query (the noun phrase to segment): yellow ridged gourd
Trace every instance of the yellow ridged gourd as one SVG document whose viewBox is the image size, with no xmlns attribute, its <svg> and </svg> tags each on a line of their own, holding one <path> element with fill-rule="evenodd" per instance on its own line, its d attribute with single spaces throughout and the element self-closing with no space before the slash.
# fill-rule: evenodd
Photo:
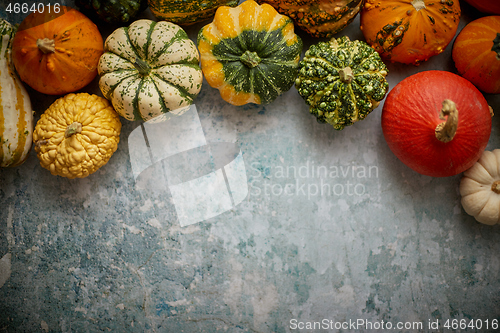
<svg viewBox="0 0 500 333">
<path fill-rule="evenodd" d="M 69 178 L 83 178 L 89 176 L 107 163 L 112 155 L 117 149 L 121 127 L 121 123 L 118 115 L 106 98 L 86 93 L 70 93 L 58 99 L 42 114 L 35 127 L 33 138 L 36 150 L 41 166 L 49 170 L 51 174 Z"/>
</svg>

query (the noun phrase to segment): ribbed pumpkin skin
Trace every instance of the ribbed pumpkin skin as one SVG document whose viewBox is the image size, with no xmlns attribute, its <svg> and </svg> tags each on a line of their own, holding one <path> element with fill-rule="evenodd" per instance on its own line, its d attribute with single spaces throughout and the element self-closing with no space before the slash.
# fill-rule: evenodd
<svg viewBox="0 0 500 333">
<path fill-rule="evenodd" d="M 218 9 L 212 22 L 201 29 L 198 36 L 198 48 L 200 52 L 202 69 L 206 80 L 210 86 L 219 89 L 222 98 L 229 103 L 235 105 L 241 105 L 249 103 L 262 104 L 267 104 L 273 101 L 282 93 L 289 90 L 292 86 L 296 77 L 303 44 L 301 40 L 294 32 L 293 20 L 278 13 L 272 6 L 265 4 L 260 6 L 254 0 L 248 0 L 235 8 L 224 6 Z"/>
<path fill-rule="evenodd" d="M 384 136 L 391 151 L 405 164 L 418 173 L 434 177 L 446 177 L 458 174 L 470 168 L 479 159 L 487 144 L 490 136 L 492 120 L 488 104 L 481 92 L 468 81 L 460 76 L 450 72 L 433 70 L 421 72 L 408 77 L 396 85 L 387 96 L 383 106 L 381 123 Z M 454 102 L 458 111 L 458 124 L 456 133 L 452 140 L 446 143 L 437 139 L 435 132 L 437 125 L 446 121 L 438 118 L 444 98 Z"/>
<path fill-rule="evenodd" d="M 259 4 L 267 3 L 273 6 L 276 10 L 282 14 L 290 17 L 295 23 L 299 27 L 314 37 L 331 37 L 342 30 L 353 21 L 360 11 L 363 5 L 363 0 L 304 0 L 300 1 L 288 0 L 258 0 Z"/>
<path fill-rule="evenodd" d="M 99 83 L 100 89 L 104 96 L 111 101 L 116 112 L 128 120 L 149 120 L 162 114 L 186 107 L 192 104 L 201 89 L 202 81 L 202 74 L 199 64 L 199 54 L 194 43 L 180 26 L 166 21 L 155 22 L 151 20 L 144 19 L 135 21 L 128 27 L 117 28 L 105 41 L 105 52 L 99 60 L 98 71 L 100 76 Z"/>
<path fill-rule="evenodd" d="M 148 0 L 150 10 L 157 19 L 169 21 L 181 25 L 189 25 L 203 21 L 213 17 L 218 7 L 223 6 L 229 6 L 234 7 L 238 5 L 239 0 L 187 0 L 189 1 L 181 0 Z"/>
<path fill-rule="evenodd" d="M 32 146 L 33 125 L 33 113 L 29 96 L 23 85 L 15 72 L 11 57 L 11 43 L 14 32 L 13 28 L 10 23 L 4 20 L 0 20 L 0 167 L 13 167 L 21 164 L 25 161 Z"/>
<path fill-rule="evenodd" d="M 452 57 L 455 63 L 458 73 L 473 83 L 477 88 L 486 93 L 495 94 L 500 93 L 500 16 L 486 16 L 473 21 L 466 25 L 461 31 L 455 40 L 452 52 Z"/>
<path fill-rule="evenodd" d="M 484 13 L 495 14 L 500 15 L 500 1 L 496 0 L 464 0 L 474 7 L 480 11 Z"/>
<path fill-rule="evenodd" d="M 72 179 L 86 177 L 93 173 L 106 164 L 117 149 L 121 131 L 121 123 L 118 115 L 105 98 L 93 94 L 83 93 L 68 94 L 55 100 L 50 106 L 40 117 L 35 127 L 33 135 L 34 146 L 41 166 L 50 171 L 52 175 L 56 175 Z"/>
<path fill-rule="evenodd" d="M 23 20 L 13 40 L 12 54 L 15 67 L 22 81 L 41 93 L 52 95 L 59 95 L 78 90 L 90 83 L 97 76 L 97 63 L 103 52 L 103 39 L 96 25 L 88 18 L 77 10 L 64 6 L 60 6 L 60 13 L 55 13 L 53 7 L 45 9 L 43 13 L 37 12 L 32 13 Z M 43 39 L 54 40 L 53 52 L 43 53 L 37 43 Z"/>
<path fill-rule="evenodd" d="M 457 30 L 461 13 L 460 5 L 458 0 L 445 0 L 441 1 L 429 0 L 366 0 L 360 15 L 360 27 L 367 42 L 385 58 L 393 62 L 408 64 L 417 64 L 443 52 L 446 47 L 453 39 Z"/>
</svg>

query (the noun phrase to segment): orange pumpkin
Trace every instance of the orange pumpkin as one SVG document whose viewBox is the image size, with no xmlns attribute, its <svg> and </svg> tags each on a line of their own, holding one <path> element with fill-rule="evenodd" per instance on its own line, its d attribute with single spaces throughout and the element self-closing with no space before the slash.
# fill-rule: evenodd
<svg viewBox="0 0 500 333">
<path fill-rule="evenodd" d="M 400 81 L 390 92 L 387 96 L 382 111 L 381 123 L 384 136 L 390 149 L 402 162 L 415 171 L 421 174 L 434 177 L 447 177 L 456 175 L 472 167 L 481 156 L 489 141 L 492 126 L 491 111 L 485 98 L 478 89 L 467 80 L 458 75 L 447 71 L 431 70 L 414 74 Z"/>
<path fill-rule="evenodd" d="M 34 89 L 44 94 L 57 95 L 73 92 L 84 87 L 96 77 L 98 61 L 103 52 L 103 39 L 96 25 L 88 18 L 77 10 L 64 6 L 46 6 L 43 12 L 34 12 L 27 16 L 20 25 L 13 40 L 12 51 L 13 63 L 21 79 Z"/>
<path fill-rule="evenodd" d="M 366 0 L 360 15 L 361 30 L 367 42 L 385 58 L 393 62 L 409 64 L 417 64 L 430 58 L 442 52 L 454 37 L 457 30 L 461 13 L 459 1 L 455 0 Z"/>
<path fill-rule="evenodd" d="M 465 26 L 461 31 L 455 40 L 452 51 L 452 57 L 455 63 L 458 73 L 471 82 L 479 89 L 486 93 L 496 94 L 500 93 L 500 16 L 487 16 L 475 20 Z"/>
</svg>

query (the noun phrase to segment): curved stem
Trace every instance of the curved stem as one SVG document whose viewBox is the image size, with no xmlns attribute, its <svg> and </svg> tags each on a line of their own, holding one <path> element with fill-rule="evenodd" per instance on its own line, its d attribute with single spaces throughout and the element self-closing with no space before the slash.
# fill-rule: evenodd
<svg viewBox="0 0 500 333">
<path fill-rule="evenodd" d="M 451 141 L 455 135 L 457 130 L 458 124 L 458 111 L 454 102 L 450 100 L 446 99 L 441 103 L 443 107 L 439 115 L 439 118 L 446 121 L 438 125 L 435 130 L 435 134 L 436 138 L 442 142 L 446 143 Z"/>
<path fill-rule="evenodd" d="M 72 124 L 68 126 L 65 132 L 65 138 L 68 138 L 75 134 L 80 133 L 81 133 L 82 129 L 82 124 L 78 122 L 73 122 Z"/>
<path fill-rule="evenodd" d="M 500 194 L 500 180 L 498 180 L 494 182 L 493 183 L 491 187 L 491 190 L 496 193 L 499 194 Z"/>
<path fill-rule="evenodd" d="M 240 56 L 240 61 L 250 68 L 253 68 L 259 65 L 261 61 L 261 59 L 256 52 L 253 52 L 248 50 Z"/>
<path fill-rule="evenodd" d="M 42 38 L 44 39 L 37 39 L 36 46 L 45 54 L 50 53 L 54 53 L 55 51 L 55 41 L 52 39 L 46 38 Z"/>
<path fill-rule="evenodd" d="M 145 76 L 149 74 L 151 70 L 151 68 L 148 63 L 143 60 L 139 58 L 135 58 L 134 65 L 141 75 Z"/>
</svg>

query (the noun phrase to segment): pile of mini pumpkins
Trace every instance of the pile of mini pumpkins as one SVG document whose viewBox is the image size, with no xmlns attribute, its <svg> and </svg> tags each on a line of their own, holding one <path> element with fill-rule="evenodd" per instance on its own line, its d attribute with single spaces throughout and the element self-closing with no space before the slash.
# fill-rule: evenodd
<svg viewBox="0 0 500 333">
<path fill-rule="evenodd" d="M 500 166 L 500 150 L 484 152 L 490 137 L 492 111 L 482 93 L 500 94 L 500 15 L 500 4 L 494 0 L 467 0 L 471 5 L 488 14 L 469 24 L 459 33 L 453 45 L 452 55 L 459 75 L 444 71 L 424 71 L 404 79 L 389 92 L 386 61 L 417 65 L 444 51 L 456 35 L 461 13 L 459 0 L 347 0 L 322 0 L 300 1 L 285 0 L 209 1 L 202 5 L 195 0 L 179 7 L 175 0 L 150 0 L 146 3 L 159 21 L 133 18 L 145 7 L 145 0 L 97 1 L 78 0 L 83 9 L 110 22 L 127 24 L 112 32 L 104 41 L 97 27 L 88 16 L 71 7 L 45 7 L 44 11 L 29 14 L 16 31 L 7 21 L 0 21 L 1 38 L 0 78 L 2 113 L 0 132 L 2 146 L 0 166 L 17 166 L 25 160 L 33 143 L 41 164 L 53 174 L 70 178 L 86 177 L 103 166 L 117 149 L 121 128 L 120 119 L 149 121 L 165 113 L 188 107 L 196 100 L 204 78 L 209 85 L 219 90 L 222 99 L 234 105 L 271 103 L 294 85 L 317 120 L 339 130 L 363 119 L 385 99 L 382 111 L 382 130 L 389 147 L 401 161 L 417 172 L 434 177 L 446 177 L 466 172 L 460 187 L 465 210 L 483 223 L 494 224 L 499 222 L 500 186 Z M 35 127 L 29 97 L 21 81 L 42 94 L 61 95 L 41 116 Z M 349 25 L 358 14 L 365 41 L 333 36 Z M 302 56 L 303 44 L 294 27 L 300 28 L 313 37 L 326 39 L 313 44 Z M 212 20 L 200 29 L 196 43 L 191 40 L 181 26 L 197 23 L 203 20 Z M 97 75 L 103 97 L 79 91 L 89 84 Z M 483 208 L 495 205 L 497 213 L 489 213 Z"/>
</svg>

